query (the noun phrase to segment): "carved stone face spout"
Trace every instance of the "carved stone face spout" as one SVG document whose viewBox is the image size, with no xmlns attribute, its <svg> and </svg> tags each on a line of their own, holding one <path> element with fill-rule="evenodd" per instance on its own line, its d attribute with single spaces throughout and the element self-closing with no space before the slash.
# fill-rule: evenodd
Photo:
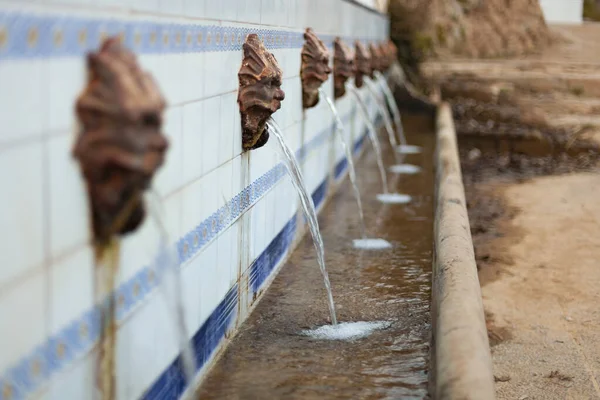
<svg viewBox="0 0 600 400">
<path fill-rule="evenodd" d="M 369 50 L 371 57 L 371 78 L 374 78 L 374 71 L 384 72 L 384 63 L 385 63 L 383 54 L 381 52 L 379 47 L 372 43 L 369 46 Z"/>
<path fill-rule="evenodd" d="M 356 68 L 355 85 L 359 88 L 363 86 L 364 82 L 364 76 L 371 76 L 372 74 L 371 61 L 369 53 L 365 47 L 359 41 L 355 41 L 355 62 Z"/>
<path fill-rule="evenodd" d="M 390 67 L 391 63 L 391 58 L 388 50 L 387 43 L 382 43 L 378 46 L 378 50 L 380 55 L 380 65 L 381 69 L 380 72 L 385 72 Z"/>
<path fill-rule="evenodd" d="M 336 99 L 341 97 L 346 93 L 345 82 L 355 74 L 354 60 L 352 56 L 351 51 L 341 40 L 340 38 L 336 38 L 334 42 L 334 96 Z"/>
<path fill-rule="evenodd" d="M 303 108 L 309 108 L 315 106 L 319 100 L 319 94 L 318 89 L 328 78 L 328 76 L 332 71 L 329 65 L 330 54 L 327 48 L 324 44 L 314 33 L 311 28 L 307 28 L 304 34 L 305 42 L 301 53 L 302 61 L 300 75 L 301 75 L 303 94 Z"/>
<path fill-rule="evenodd" d="M 263 146 L 267 143 L 269 136 L 266 127 L 266 123 L 270 116 L 280 108 L 286 94 L 281 90 L 282 78 L 282 72 L 273 54 L 268 52 L 256 34 L 250 34 L 246 38 L 243 48 L 243 58 L 241 67 L 238 73 L 239 84 L 238 101 L 241 115 L 242 129 L 242 145 L 244 150 L 255 149 Z"/>
<path fill-rule="evenodd" d="M 94 235 L 97 242 L 104 242 L 114 235 L 126 234 L 136 229 L 143 220 L 145 213 L 142 194 L 150 185 L 152 177 L 163 162 L 168 143 L 161 131 L 165 102 L 153 78 L 139 67 L 135 55 L 121 45 L 118 38 L 107 38 L 98 52 L 90 53 L 87 58 L 88 84 L 77 100 L 76 111 L 81 127 L 73 152 L 80 165 L 86 181 L 91 206 Z"/>
<path fill-rule="evenodd" d="M 398 49 L 397 47 L 392 40 L 389 40 L 387 44 L 387 56 L 389 64 L 389 66 L 392 66 L 398 59 Z"/>
</svg>

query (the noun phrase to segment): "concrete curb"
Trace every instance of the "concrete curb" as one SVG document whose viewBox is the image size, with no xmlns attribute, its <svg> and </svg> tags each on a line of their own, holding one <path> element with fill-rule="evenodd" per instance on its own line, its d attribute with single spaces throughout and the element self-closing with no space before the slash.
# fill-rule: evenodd
<svg viewBox="0 0 600 400">
<path fill-rule="evenodd" d="M 448 104 L 442 103 L 438 109 L 436 124 L 437 145 L 435 158 L 436 168 L 436 178 L 432 299 L 432 326 L 433 338 L 432 343 L 431 394 L 434 399 L 487 400 L 495 400 L 495 392 L 491 358 L 480 288 L 478 278 L 462 180 L 455 130 L 451 110 Z"/>
</svg>

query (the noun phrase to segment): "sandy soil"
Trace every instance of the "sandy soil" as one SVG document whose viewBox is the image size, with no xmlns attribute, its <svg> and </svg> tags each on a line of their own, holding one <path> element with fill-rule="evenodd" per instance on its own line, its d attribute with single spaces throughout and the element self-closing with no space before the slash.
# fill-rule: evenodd
<svg viewBox="0 0 600 400">
<path fill-rule="evenodd" d="M 429 62 L 424 67 L 425 73 L 441 85 L 443 96 L 453 101 L 462 159 L 470 218 L 486 311 L 496 379 L 498 399 L 600 399 L 600 229 L 600 173 L 590 172 L 599 158 L 600 128 L 600 23 L 573 27 L 553 27 L 553 32 L 564 38 L 561 43 L 539 54 L 521 58 L 472 61 L 455 59 Z"/>
<path fill-rule="evenodd" d="M 484 304 L 501 342 L 492 348 L 498 395 L 498 399 L 587 399 L 600 398 L 600 271 L 597 264 L 600 259 L 600 205 L 596 200 L 600 195 L 600 175 L 591 173 L 536 178 L 523 184 L 498 185 L 496 189 L 501 193 L 509 207 L 519 210 L 505 231 L 513 231 L 518 239 L 514 244 L 506 243 L 505 250 L 513 265 L 501 267 L 499 277 L 483 286 Z"/>
</svg>

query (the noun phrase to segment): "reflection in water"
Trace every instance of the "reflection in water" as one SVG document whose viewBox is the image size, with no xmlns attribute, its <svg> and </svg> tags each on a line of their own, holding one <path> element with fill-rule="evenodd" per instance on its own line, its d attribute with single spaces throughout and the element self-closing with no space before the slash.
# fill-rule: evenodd
<svg viewBox="0 0 600 400">
<path fill-rule="evenodd" d="M 336 302 L 339 318 L 345 321 L 390 321 L 391 325 L 366 337 L 349 341 L 312 339 L 298 334 L 328 323 L 320 272 L 314 267 L 315 257 L 310 238 L 304 238 L 285 264 L 242 329 L 209 374 L 197 394 L 198 399 L 294 399 L 311 400 L 334 399 L 422 399 L 427 397 L 430 321 L 429 305 L 430 295 L 433 233 L 433 173 L 432 156 L 434 136 L 428 133 L 430 125 L 417 126 L 414 118 L 404 116 L 410 141 L 423 147 L 424 156 L 409 161 L 423 160 L 421 175 L 406 175 L 398 184 L 410 189 L 414 201 L 402 208 L 385 206 L 372 197 L 363 198 L 365 217 L 372 234 L 386 238 L 393 243 L 393 249 L 374 252 L 353 249 L 347 239 L 360 234 L 353 191 L 340 189 L 324 207 L 319 217 L 321 231 L 327 246 L 327 268 L 336 290 Z M 357 175 L 362 193 L 376 192 L 379 187 L 377 165 L 373 152 L 367 152 L 361 157 Z M 386 161 L 393 161 L 393 153 L 386 151 Z M 399 189 L 392 178 L 390 189 Z M 419 128 L 419 135 L 411 134 Z"/>
<path fill-rule="evenodd" d="M 269 120 L 267 124 L 269 131 L 274 136 L 284 163 L 293 184 L 298 193 L 305 216 L 307 220 L 317 254 L 317 259 L 323 278 L 325 286 L 327 292 L 328 306 L 330 312 L 331 322 L 333 325 L 337 325 L 337 320 L 334 302 L 329 277 L 326 269 L 323 243 L 319 228 L 317 216 L 312 198 L 307 189 L 294 153 L 284 140 L 280 129 L 273 120 Z"/>
</svg>

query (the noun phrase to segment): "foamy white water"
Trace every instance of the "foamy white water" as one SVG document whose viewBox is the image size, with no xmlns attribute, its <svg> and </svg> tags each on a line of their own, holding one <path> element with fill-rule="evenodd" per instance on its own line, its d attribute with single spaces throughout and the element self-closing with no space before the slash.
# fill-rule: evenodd
<svg viewBox="0 0 600 400">
<path fill-rule="evenodd" d="M 384 194 L 378 194 L 377 197 L 378 200 L 383 203 L 396 204 L 405 204 L 410 202 L 412 198 L 408 195 L 395 193 L 386 193 Z"/>
<path fill-rule="evenodd" d="M 335 325 L 326 325 L 315 329 L 302 331 L 303 335 L 316 339 L 325 340 L 353 340 L 366 337 L 373 333 L 375 331 L 384 329 L 390 326 L 392 324 L 387 321 L 374 321 L 372 322 L 360 321 L 358 322 L 346 322 Z"/>
<path fill-rule="evenodd" d="M 391 243 L 383 239 L 379 238 L 364 238 L 362 239 L 357 239 L 353 240 L 353 245 L 355 248 L 362 249 L 378 250 L 383 249 L 387 249 L 392 247 Z"/>
<path fill-rule="evenodd" d="M 420 167 L 408 164 L 397 164 L 399 165 L 394 165 L 390 167 L 389 166 L 389 171 L 393 173 L 400 174 L 415 174 L 421 171 Z"/>
<path fill-rule="evenodd" d="M 417 154 L 421 153 L 422 149 L 420 146 L 403 144 L 396 147 L 396 151 L 399 153 L 404 154 Z"/>
</svg>

